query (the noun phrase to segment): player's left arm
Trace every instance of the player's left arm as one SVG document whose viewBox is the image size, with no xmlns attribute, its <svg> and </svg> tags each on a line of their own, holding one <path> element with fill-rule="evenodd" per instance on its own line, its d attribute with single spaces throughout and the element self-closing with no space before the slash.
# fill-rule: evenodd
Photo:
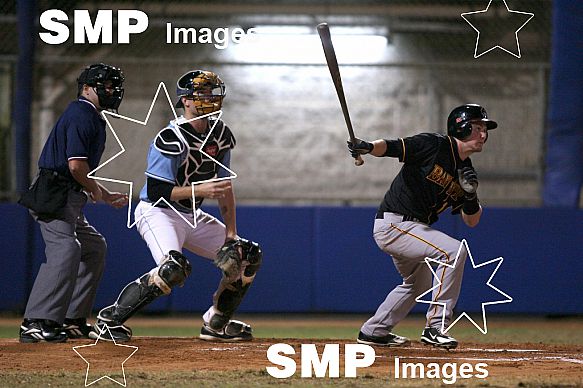
<svg viewBox="0 0 583 388">
<path fill-rule="evenodd" d="M 236 201 L 232 181 L 231 179 L 220 182 L 226 184 L 223 197 L 218 198 L 218 203 L 222 219 L 226 226 L 226 241 L 232 240 L 237 238 L 236 215 Z M 228 149 L 220 161 L 226 168 L 230 168 L 231 149 Z M 225 168 L 221 167 L 217 174 L 217 178 L 226 178 L 230 176 L 230 173 Z"/>
<path fill-rule="evenodd" d="M 461 215 L 462 219 L 467 226 L 471 227 L 475 227 L 479 222 L 481 217 L 482 211 L 482 206 L 478 204 L 479 209 L 476 213 L 469 215 L 465 213 L 463 209 L 462 210 Z"/>
<path fill-rule="evenodd" d="M 225 224 L 226 228 L 226 237 L 225 241 L 233 240 L 237 238 L 236 215 L 236 205 L 235 196 L 232 183 L 231 181 L 228 181 L 228 185 L 224 193 L 225 193 L 224 197 L 218 199 L 218 203 L 222 219 Z"/>
<path fill-rule="evenodd" d="M 458 180 L 460 185 L 464 192 L 464 201 L 461 212 L 462 219 L 467 226 L 474 227 L 479 223 L 482 212 L 482 208 L 479 202 L 477 194 L 478 182 L 477 174 L 471 165 L 458 170 Z"/>
</svg>

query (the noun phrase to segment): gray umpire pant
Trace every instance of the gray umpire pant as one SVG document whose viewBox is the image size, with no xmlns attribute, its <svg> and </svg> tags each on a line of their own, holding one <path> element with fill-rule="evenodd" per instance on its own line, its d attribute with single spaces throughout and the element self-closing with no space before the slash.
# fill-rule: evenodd
<svg viewBox="0 0 583 388">
<path fill-rule="evenodd" d="M 40 220 L 35 214 L 31 213 L 40 225 L 41 232 L 45 243 L 46 262 L 42 264 L 38 273 L 27 304 L 24 317 L 31 319 L 49 319 L 62 324 L 65 318 L 86 318 L 90 316 L 94 302 L 97 288 L 103 273 L 106 253 L 106 243 L 104 237 L 89 224 L 81 211 L 87 200 L 86 193 L 69 190 L 68 199 L 63 219 Z"/>
<path fill-rule="evenodd" d="M 364 323 L 361 330 L 366 335 L 379 337 L 387 335 L 401 320 L 405 318 L 416 303 L 415 299 L 435 286 L 430 300 L 429 294 L 421 299 L 445 304 L 445 309 L 442 305 L 434 304 L 428 305 L 426 326 L 441 329 L 442 319 L 446 328 L 452 319 L 453 311 L 460 293 L 464 267 L 468 251 L 459 241 L 422 223 L 411 221 L 403 221 L 403 216 L 395 213 L 384 213 L 384 218 L 375 220 L 373 235 L 378 246 L 393 258 L 393 263 L 403 279 L 403 283 L 394 288 L 378 308 L 374 316 Z M 426 256 L 452 265 L 460 251 L 456 264 L 453 268 L 438 264 L 435 270 L 437 277 L 432 281 L 433 274 L 425 261 Z"/>
</svg>

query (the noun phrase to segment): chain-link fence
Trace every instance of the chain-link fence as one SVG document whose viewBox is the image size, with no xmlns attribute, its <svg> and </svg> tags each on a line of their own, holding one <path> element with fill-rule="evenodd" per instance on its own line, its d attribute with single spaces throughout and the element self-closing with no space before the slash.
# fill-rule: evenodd
<svg viewBox="0 0 583 388">
<path fill-rule="evenodd" d="M 478 102 L 486 107 L 491 117 L 499 122 L 499 129 L 492 132 L 483 153 L 473 157 L 482 181 L 481 197 L 485 203 L 499 205 L 539 205 L 543 165 L 545 114 L 549 64 L 551 1 L 506 1 L 510 9 L 534 13 L 534 18 L 519 31 L 521 59 L 498 48 L 475 59 L 477 32 L 461 17 L 461 13 L 484 10 L 489 1 L 292 1 L 236 1 L 96 2 L 38 1 L 38 13 L 51 8 L 60 9 L 69 15 L 70 40 L 60 45 L 49 45 L 37 38 L 33 97 L 33 165 L 53 124 L 76 92 L 75 79 L 86 64 L 103 62 L 122 67 L 126 75 L 126 93 L 119 113 L 143 121 L 160 82 L 164 82 L 173 99 L 176 79 L 190 68 L 208 68 L 220 74 L 227 86 L 223 117 L 238 140 L 231 167 L 239 174 L 235 184 L 239 201 L 269 203 L 377 203 L 401 165 L 395 160 L 368 158 L 364 167 L 355 168 L 345 149 L 346 129 L 321 49 L 311 54 L 310 42 L 298 39 L 300 33 L 317 39 L 314 26 L 324 20 L 332 26 L 332 34 L 357 34 L 359 40 L 348 47 L 337 47 L 349 107 L 357 135 L 366 139 L 403 137 L 423 131 L 445 132 L 445 120 L 450 110 L 461 103 Z M 98 175 L 134 181 L 134 195 L 144 181 L 145 157 L 149 141 L 172 117 L 172 109 L 160 96 L 145 127 L 122 120 L 110 120 L 127 152 L 107 165 Z M 131 37 L 130 44 L 73 44 L 74 10 L 88 9 L 94 21 L 98 9 L 124 9 L 140 9 L 148 15 L 149 25 L 145 32 Z M 18 50 L 16 8 L 12 5 L 0 5 L 0 79 L 2 107 L 0 114 L 0 145 L 3 150 L 1 191 L 12 191 L 9 157 L 11 151 L 10 122 L 11 93 Z M 192 28 L 200 40 L 201 28 L 258 28 L 265 26 L 281 28 L 267 46 L 260 42 L 231 44 L 221 50 L 211 43 L 166 43 L 168 28 Z M 517 49 L 513 26 L 517 21 L 508 15 L 504 2 L 495 0 L 479 24 L 491 41 L 483 40 L 481 51 L 496 40 L 510 51 Z M 104 161 L 120 149 L 110 131 Z M 386 40 L 380 47 L 366 40 L 368 35 L 381 36 Z M 117 23 L 112 30 L 115 43 Z"/>
</svg>

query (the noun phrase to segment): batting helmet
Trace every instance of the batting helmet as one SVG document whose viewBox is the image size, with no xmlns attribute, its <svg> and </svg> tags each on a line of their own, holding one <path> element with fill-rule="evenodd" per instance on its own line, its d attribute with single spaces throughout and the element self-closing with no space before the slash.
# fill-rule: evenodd
<svg viewBox="0 0 583 388">
<path fill-rule="evenodd" d="M 116 111 L 122 101 L 124 93 L 123 83 L 125 78 L 120 68 L 101 63 L 91 65 L 85 68 L 79 76 L 77 80 L 78 84 L 78 95 L 80 95 L 84 84 L 96 88 L 96 93 L 98 97 L 99 105 L 104 109 L 110 109 Z M 112 92 L 108 93 L 106 89 L 110 87 L 104 84 L 108 81 L 111 81 Z"/>
<path fill-rule="evenodd" d="M 210 71 L 200 70 L 191 70 L 180 77 L 177 83 L 176 91 L 178 99 L 176 104 L 176 108 L 183 108 L 182 97 L 193 100 L 197 113 L 201 115 L 211 113 L 221 109 L 223 99 L 226 95 L 225 90 L 225 85 L 218 75 Z"/>
<path fill-rule="evenodd" d="M 475 104 L 466 104 L 459 106 L 452 110 L 448 117 L 447 123 L 448 135 L 453 136 L 459 139 L 466 139 L 471 133 L 472 129 L 471 122 L 484 122 L 489 130 L 497 128 L 498 124 L 494 121 L 488 119 L 486 110 L 482 106 Z"/>
</svg>

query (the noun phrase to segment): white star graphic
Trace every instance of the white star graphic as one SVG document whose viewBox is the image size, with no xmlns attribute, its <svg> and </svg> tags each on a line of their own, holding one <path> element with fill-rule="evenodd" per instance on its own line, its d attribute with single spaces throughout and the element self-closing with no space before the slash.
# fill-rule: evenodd
<svg viewBox="0 0 583 388">
<path fill-rule="evenodd" d="M 137 224 L 145 215 L 159 203 L 163 202 L 184 220 L 188 224 L 194 229 L 197 225 L 194 206 L 195 201 L 194 186 L 203 183 L 235 179 L 238 175 L 233 171 L 208 154 L 203 151 L 205 145 L 222 115 L 222 110 L 190 119 L 186 119 L 182 117 L 177 116 L 175 109 L 164 82 L 160 82 L 145 119 L 142 121 L 115 113 L 107 111 L 102 111 L 102 115 L 121 149 L 120 151 L 91 171 L 87 176 L 92 179 L 117 183 L 126 184 L 129 186 L 129 196 L 130 200 L 128 206 L 127 227 L 131 228 Z M 94 174 L 109 163 L 125 152 L 125 148 L 116 133 L 107 116 L 111 116 L 146 126 L 158 96 L 161 90 L 163 90 L 170 106 L 175 120 L 180 124 L 186 123 L 216 115 L 217 119 L 214 123 L 198 151 L 229 172 L 230 176 L 219 178 L 213 178 L 196 182 L 191 185 L 192 192 L 193 214 L 193 223 L 184 217 L 183 213 L 174 208 L 166 199 L 162 198 L 152 204 L 152 207 L 138 218 L 131 222 L 131 218 L 133 187 L 133 181 L 127 181 L 97 176 Z"/>
<path fill-rule="evenodd" d="M 463 239 L 460 244 L 455 260 L 451 265 L 429 257 L 425 258 L 425 262 L 426 262 L 438 283 L 427 291 L 417 297 L 416 302 L 424 303 L 432 305 L 441 305 L 443 308 L 441 331 L 445 333 L 451 329 L 464 315 L 474 326 L 484 334 L 487 334 L 487 324 L 485 306 L 512 302 L 513 298 L 491 284 L 493 278 L 503 261 L 503 257 L 499 257 L 483 263 L 476 265 L 472 256 L 468 245 L 465 239 Z M 430 300 L 422 300 L 421 298 L 426 295 L 432 293 L 433 290 L 441 286 L 441 282 L 437 274 L 433 268 L 432 263 L 435 263 L 450 268 L 455 268 L 463 246 L 465 246 L 467 252 L 473 268 L 474 269 L 480 268 L 496 262 L 499 262 L 485 284 L 505 297 L 506 299 L 490 302 L 481 302 L 482 312 L 483 328 L 476 323 L 466 312 L 462 312 L 446 329 L 445 325 L 445 311 L 446 303 L 442 302 L 437 302 Z"/>
<path fill-rule="evenodd" d="M 462 13 L 461 16 L 477 33 L 476 43 L 475 47 L 474 58 L 477 58 L 497 48 L 498 48 L 518 58 L 521 58 L 520 45 L 519 46 L 518 32 L 534 17 L 534 13 L 522 12 L 520 11 L 510 10 L 506 2 L 506 0 L 502 0 L 508 12 L 508 13 L 512 13 L 526 15 L 530 15 L 519 28 L 515 30 L 516 43 L 517 49 L 517 54 L 505 48 L 498 44 L 479 54 L 478 53 L 478 49 L 480 38 L 480 32 L 468 19 L 467 15 L 472 15 L 477 16 L 477 14 L 487 13 L 493 0 L 490 0 L 485 10 L 470 12 Z"/>
<path fill-rule="evenodd" d="M 124 345 L 118 344 L 113 340 L 114 346 L 119 347 L 133 348 L 134 350 L 121 363 L 121 368 L 123 376 L 123 383 L 114 379 L 108 375 L 104 375 L 88 383 L 88 380 L 90 368 L 90 363 L 77 349 L 92 347 L 96 346 L 101 338 L 101 332 L 94 344 L 83 345 L 72 347 L 73 351 L 87 363 L 87 367 L 85 379 L 85 385 L 86 387 L 103 379 L 106 378 L 116 383 L 125 387 L 127 384 L 124 365 L 126 361 L 134 355 L 138 350 L 137 346 Z M 106 326 L 107 331 L 108 331 L 111 338 L 113 339 L 110 330 L 108 326 Z"/>
</svg>

